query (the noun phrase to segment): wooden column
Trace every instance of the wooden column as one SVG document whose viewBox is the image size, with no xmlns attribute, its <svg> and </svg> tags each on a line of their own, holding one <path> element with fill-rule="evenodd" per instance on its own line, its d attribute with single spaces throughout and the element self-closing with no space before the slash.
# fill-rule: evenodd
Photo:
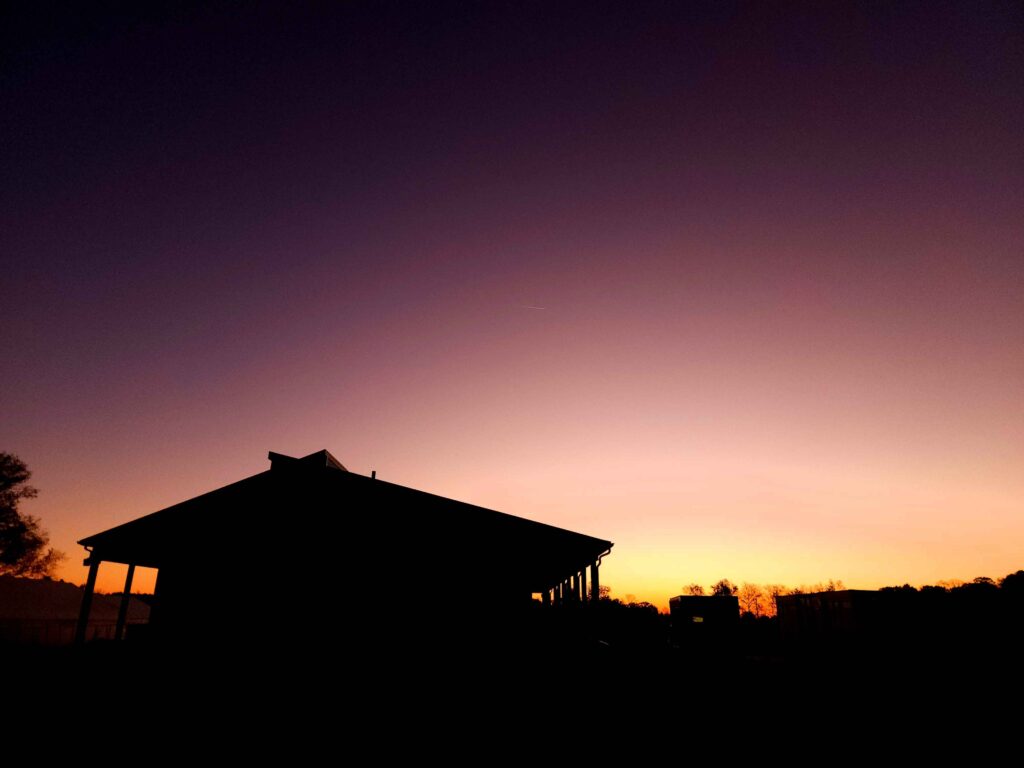
<svg viewBox="0 0 1024 768">
<path fill-rule="evenodd" d="M 120 603 L 115 632 L 115 639 L 119 640 L 123 639 L 129 605 L 131 589 L 136 566 L 133 562 L 128 568 L 122 597 Z"/>
<path fill-rule="evenodd" d="M 592 602 L 596 604 L 599 602 L 600 596 L 599 568 L 596 562 L 590 565 L 591 577 L 591 586 Z"/>
<path fill-rule="evenodd" d="M 576 573 L 569 577 L 569 581 L 570 599 L 574 602 L 578 602 L 578 579 Z"/>
<path fill-rule="evenodd" d="M 551 596 L 550 598 L 551 593 L 549 589 L 545 589 L 542 593 L 542 604 L 545 606 L 550 606 L 551 600 Z"/>
<path fill-rule="evenodd" d="M 580 572 L 581 594 L 581 601 L 585 603 L 587 599 L 587 584 L 586 567 Z"/>
<path fill-rule="evenodd" d="M 99 565 L 101 561 L 93 555 L 86 562 L 90 568 L 82 600 L 77 628 L 76 629 L 75 642 L 78 646 L 85 643 L 87 628 Z"/>
</svg>

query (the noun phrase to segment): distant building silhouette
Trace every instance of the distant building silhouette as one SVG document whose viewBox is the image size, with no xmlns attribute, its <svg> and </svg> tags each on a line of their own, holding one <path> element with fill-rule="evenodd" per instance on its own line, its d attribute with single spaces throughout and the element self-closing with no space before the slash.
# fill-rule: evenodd
<svg viewBox="0 0 1024 768">
<path fill-rule="evenodd" d="M 459 638 L 477 642 L 517 632 L 522 615 L 586 602 L 588 575 L 595 601 L 599 593 L 599 565 L 611 542 L 352 473 L 325 449 L 300 459 L 270 452 L 269 470 L 81 540 L 90 570 L 81 609 L 79 640 L 87 624 L 97 572 L 101 561 L 129 564 L 128 592 L 135 565 L 159 569 L 148 635 L 158 640 L 181 642 L 347 642 L 377 649 L 383 644 L 446 642 Z"/>
<path fill-rule="evenodd" d="M 834 642 L 859 641 L 882 630 L 891 629 L 893 617 L 891 608 L 881 592 L 869 590 L 837 590 L 816 593 L 781 595 L 777 597 L 777 613 L 781 638 L 785 641 L 821 644 Z"/>
<path fill-rule="evenodd" d="M 670 598 L 670 612 L 673 642 L 681 646 L 723 649 L 722 645 L 733 639 L 739 623 L 739 604 L 737 596 L 698 596 L 684 595 Z"/>
</svg>

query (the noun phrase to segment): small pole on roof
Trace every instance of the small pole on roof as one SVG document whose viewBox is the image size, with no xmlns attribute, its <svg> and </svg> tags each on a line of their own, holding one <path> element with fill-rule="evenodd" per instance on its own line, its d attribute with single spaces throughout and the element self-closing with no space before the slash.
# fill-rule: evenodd
<svg viewBox="0 0 1024 768">
<path fill-rule="evenodd" d="M 376 479 L 376 470 L 373 470 L 371 473 L 371 479 Z"/>
</svg>

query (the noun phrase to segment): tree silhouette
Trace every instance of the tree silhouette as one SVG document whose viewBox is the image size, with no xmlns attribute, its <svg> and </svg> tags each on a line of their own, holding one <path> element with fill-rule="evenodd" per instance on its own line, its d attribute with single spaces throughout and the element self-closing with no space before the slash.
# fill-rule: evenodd
<svg viewBox="0 0 1024 768">
<path fill-rule="evenodd" d="M 764 605 L 765 597 L 764 593 L 760 586 L 750 583 L 744 582 L 736 593 L 738 597 L 742 610 L 755 616 L 762 616 L 765 612 Z"/>
<path fill-rule="evenodd" d="M 722 579 L 711 587 L 713 597 L 714 596 L 734 596 L 737 592 L 737 587 L 732 582 L 727 579 Z"/>
<path fill-rule="evenodd" d="M 1018 570 L 1017 572 L 1009 574 L 999 581 L 999 587 L 1008 594 L 1020 594 L 1024 595 L 1024 570 Z"/>
<path fill-rule="evenodd" d="M 767 598 L 768 604 L 767 608 L 771 616 L 777 615 L 778 609 L 778 598 L 789 593 L 788 587 L 780 584 L 766 584 L 763 588 Z"/>
<path fill-rule="evenodd" d="M 598 598 L 602 601 L 606 601 L 610 600 L 611 591 L 611 587 L 606 585 L 601 585 L 599 588 Z M 588 599 L 593 600 L 593 590 L 592 585 L 588 585 Z"/>
<path fill-rule="evenodd" d="M 64 558 L 63 554 L 48 546 L 49 538 L 35 517 L 20 513 L 17 506 L 21 500 L 33 498 L 38 494 L 37 489 L 27 484 L 31 474 L 24 462 L 15 455 L 0 452 L 0 574 L 36 577 L 52 575 L 57 564 Z"/>
<path fill-rule="evenodd" d="M 699 584 L 694 583 L 685 586 L 682 590 L 684 595 L 697 596 L 702 596 L 706 594 L 703 586 Z"/>
</svg>

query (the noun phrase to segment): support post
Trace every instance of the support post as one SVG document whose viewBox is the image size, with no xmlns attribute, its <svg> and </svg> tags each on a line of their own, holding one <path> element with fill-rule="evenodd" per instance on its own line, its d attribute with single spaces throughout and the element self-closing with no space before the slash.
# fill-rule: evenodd
<svg viewBox="0 0 1024 768">
<path fill-rule="evenodd" d="M 573 603 L 578 602 L 578 579 L 576 574 L 572 574 L 569 579 L 570 598 Z"/>
<path fill-rule="evenodd" d="M 580 571 L 581 595 L 581 602 L 585 603 L 587 599 L 587 583 L 586 566 Z"/>
<path fill-rule="evenodd" d="M 550 606 L 551 600 L 550 593 L 551 595 L 550 589 L 545 589 L 542 593 L 542 604 L 546 607 Z"/>
<path fill-rule="evenodd" d="M 120 603 L 115 632 L 115 640 L 123 640 L 129 605 L 131 589 L 136 566 L 133 562 L 128 568 L 122 596 Z"/>
<path fill-rule="evenodd" d="M 86 637 L 88 623 L 98 570 L 101 561 L 96 556 L 91 556 L 87 561 L 90 567 L 86 585 L 83 595 L 75 638 L 75 644 L 80 645 L 84 644 Z"/>
<path fill-rule="evenodd" d="M 591 577 L 591 586 L 592 602 L 595 604 L 599 603 L 600 593 L 599 568 L 597 562 L 590 565 Z"/>
</svg>

